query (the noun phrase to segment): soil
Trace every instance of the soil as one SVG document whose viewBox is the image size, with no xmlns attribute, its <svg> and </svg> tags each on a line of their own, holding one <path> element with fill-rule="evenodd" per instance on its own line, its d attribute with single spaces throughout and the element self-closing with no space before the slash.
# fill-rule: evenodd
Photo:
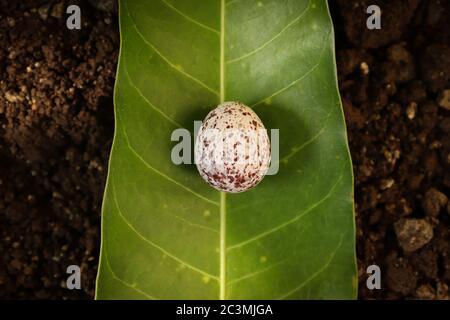
<svg viewBox="0 0 450 320">
<path fill-rule="evenodd" d="M 81 6 L 82 30 L 68 31 L 65 25 L 65 9 L 68 3 L 62 0 L 0 1 L 0 299 L 91 299 L 94 293 L 100 238 L 99 229 L 101 201 L 113 131 L 113 112 L 112 97 L 119 42 L 116 7 L 83 0 L 69 2 Z M 337 0 L 330 3 L 335 26 L 340 90 L 345 111 L 354 169 L 359 277 L 359 297 L 363 299 L 448 299 L 450 280 L 450 117 L 450 32 L 449 24 L 450 3 L 442 1 L 353 1 Z M 82 270 L 82 290 L 65 289 L 66 267 L 71 264 L 80 265 Z M 382 9 L 382 30 L 367 30 L 365 7 L 377 3 Z M 382 290 L 368 290 L 366 286 L 366 267 L 372 264 L 380 266 L 382 274 Z"/>
<path fill-rule="evenodd" d="M 100 239 L 99 230 L 101 202 L 113 132 L 113 110 L 112 97 L 119 42 L 117 18 L 113 13 L 95 10 L 86 2 L 69 2 L 80 5 L 82 16 L 82 29 L 70 31 L 66 28 L 66 3 L 59 1 L 16 1 L 0 0 L 0 214 L 0 299 L 66 299 L 93 298 Z M 82 290 L 66 290 L 65 285 L 67 276 L 66 269 L 71 263 L 81 266 Z"/>
<path fill-rule="evenodd" d="M 354 168 L 357 234 L 357 252 L 359 272 L 359 297 L 365 299 L 448 299 L 450 279 L 450 206 L 447 199 L 450 194 L 450 109 L 448 103 L 450 92 L 450 27 L 448 17 L 450 13 L 450 1 L 353 1 L 339 0 L 332 3 L 332 14 L 336 30 L 336 37 L 339 85 L 345 113 Z M 382 10 L 382 30 L 370 30 L 364 27 L 368 16 L 363 9 L 372 4 L 377 4 Z M 366 267 L 372 264 L 379 265 L 382 273 L 382 290 L 368 290 L 366 284 Z"/>
</svg>

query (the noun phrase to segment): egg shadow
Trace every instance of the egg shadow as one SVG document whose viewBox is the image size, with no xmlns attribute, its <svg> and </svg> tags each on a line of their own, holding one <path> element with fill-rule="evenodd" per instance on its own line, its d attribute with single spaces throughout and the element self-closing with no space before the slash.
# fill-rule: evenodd
<svg viewBox="0 0 450 320">
<path fill-rule="evenodd" d="M 278 155 L 274 154 L 275 150 L 272 148 L 272 162 L 277 161 L 279 166 L 278 170 L 275 174 L 266 176 L 266 178 L 277 180 L 291 174 L 286 166 L 282 162 L 281 160 L 292 152 L 292 148 L 299 145 L 299 141 L 305 141 L 312 134 L 305 122 L 305 121 L 298 113 L 276 104 L 274 103 L 269 105 L 265 104 L 257 105 L 253 109 L 261 119 L 268 131 L 272 146 L 277 141 L 272 141 L 271 133 L 271 129 L 279 129 L 278 149 L 279 149 Z"/>
<path fill-rule="evenodd" d="M 194 162 L 194 149 L 195 141 L 196 137 L 194 135 L 195 121 L 199 121 L 202 122 L 203 120 L 212 109 L 214 109 L 215 105 L 207 106 L 209 105 L 205 105 L 200 107 L 196 106 L 187 106 L 182 109 L 186 111 L 184 111 L 180 118 L 184 120 L 180 123 L 190 132 L 190 140 L 191 164 L 183 164 L 177 165 L 180 169 L 190 174 L 199 174 L 195 163 Z M 172 141 L 170 145 L 170 149 L 171 149 L 180 142 Z"/>
</svg>

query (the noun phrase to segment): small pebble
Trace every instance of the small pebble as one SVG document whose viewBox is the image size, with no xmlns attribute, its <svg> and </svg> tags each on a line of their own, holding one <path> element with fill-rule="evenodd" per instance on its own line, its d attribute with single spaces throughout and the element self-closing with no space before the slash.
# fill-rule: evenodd
<svg viewBox="0 0 450 320">
<path fill-rule="evenodd" d="M 430 188 L 425 194 L 424 201 L 423 199 L 422 205 L 425 212 L 428 216 L 436 217 L 440 214 L 441 209 L 445 207 L 448 201 L 448 197 L 443 193 L 434 188 Z"/>
<path fill-rule="evenodd" d="M 362 62 L 360 65 L 360 69 L 362 74 L 365 75 L 369 74 L 369 67 L 367 63 L 366 62 Z"/>
<path fill-rule="evenodd" d="M 424 219 L 401 219 L 394 224 L 395 232 L 397 236 L 398 243 L 403 250 L 408 253 L 415 251 L 419 249 L 428 243 L 433 237 L 433 227 Z"/>
<path fill-rule="evenodd" d="M 443 108 L 447 110 L 450 110 L 450 89 L 445 89 L 447 90 L 442 91 L 439 96 L 438 99 L 438 105 Z"/>
<path fill-rule="evenodd" d="M 419 286 L 416 291 L 416 294 L 419 299 L 426 300 L 434 300 L 436 296 L 435 290 L 434 289 L 431 285 L 427 284 L 426 284 Z"/>
<path fill-rule="evenodd" d="M 417 103 L 415 102 L 411 102 L 407 107 L 406 112 L 408 119 L 412 120 L 413 118 L 414 120 L 417 110 Z"/>
</svg>

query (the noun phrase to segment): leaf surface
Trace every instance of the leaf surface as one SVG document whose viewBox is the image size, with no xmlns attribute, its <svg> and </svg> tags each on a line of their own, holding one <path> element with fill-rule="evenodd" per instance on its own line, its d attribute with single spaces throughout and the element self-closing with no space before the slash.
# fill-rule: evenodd
<svg viewBox="0 0 450 320">
<path fill-rule="evenodd" d="M 97 299 L 307 299 L 356 298 L 355 233 L 353 206 L 353 181 L 344 120 L 337 86 L 332 25 L 325 1 L 230 0 L 121 0 L 120 7 L 121 50 L 115 89 L 115 111 L 116 127 L 102 212 L 102 242 L 96 294 Z M 267 127 L 280 129 L 278 174 L 266 177 L 255 189 L 239 194 L 221 193 L 208 186 L 201 178 L 194 165 L 174 165 L 170 156 L 174 143 L 170 139 L 173 130 L 182 127 L 193 130 L 193 121 L 203 119 L 210 110 L 222 101 L 239 101 L 251 106 Z"/>
</svg>

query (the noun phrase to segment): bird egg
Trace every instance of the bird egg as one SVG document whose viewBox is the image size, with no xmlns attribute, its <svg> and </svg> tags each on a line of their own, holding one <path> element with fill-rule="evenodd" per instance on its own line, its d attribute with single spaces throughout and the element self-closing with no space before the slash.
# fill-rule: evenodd
<svg viewBox="0 0 450 320">
<path fill-rule="evenodd" d="M 206 116 L 199 130 L 195 144 L 195 159 L 198 170 L 203 179 L 216 189 L 222 191 L 233 193 L 243 192 L 257 185 L 264 177 L 269 167 L 271 155 L 270 144 L 267 132 L 261 120 L 251 108 L 239 102 L 226 102 L 219 105 Z"/>
</svg>

